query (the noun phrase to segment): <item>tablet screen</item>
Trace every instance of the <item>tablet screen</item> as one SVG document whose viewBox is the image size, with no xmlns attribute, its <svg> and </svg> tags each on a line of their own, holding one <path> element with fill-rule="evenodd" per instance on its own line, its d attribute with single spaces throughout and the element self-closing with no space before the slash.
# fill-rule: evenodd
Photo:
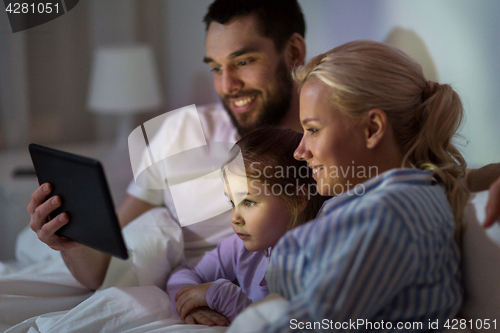
<svg viewBox="0 0 500 333">
<path fill-rule="evenodd" d="M 128 255 L 102 165 L 99 161 L 35 144 L 30 144 L 29 149 L 33 164 L 40 184 L 47 182 L 51 184 L 53 190 L 50 196 L 57 195 L 62 199 L 62 205 L 52 213 L 50 219 L 62 212 L 67 212 L 71 221 L 56 232 L 56 234 L 95 249 L 126 260 Z"/>
</svg>

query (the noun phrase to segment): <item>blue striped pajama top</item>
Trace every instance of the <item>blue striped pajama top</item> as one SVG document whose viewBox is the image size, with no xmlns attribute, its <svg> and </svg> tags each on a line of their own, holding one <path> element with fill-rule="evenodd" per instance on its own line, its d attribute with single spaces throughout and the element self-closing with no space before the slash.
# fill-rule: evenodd
<svg viewBox="0 0 500 333">
<path fill-rule="evenodd" d="M 282 332 L 297 331 L 307 323 L 328 322 L 328 326 L 321 326 L 322 330 L 353 332 L 388 331 L 395 332 L 432 331 L 429 326 L 439 320 L 440 331 L 446 319 L 454 317 L 459 310 L 463 299 L 461 282 L 459 250 L 455 240 L 455 222 L 452 210 L 442 187 L 433 183 L 431 172 L 414 169 L 393 169 L 371 179 L 352 190 L 327 201 L 315 220 L 292 230 L 282 237 L 273 250 L 266 277 L 270 292 L 278 293 L 289 300 L 286 316 L 266 327 L 265 332 Z M 365 325 L 351 325 L 359 319 L 365 321 Z M 383 320 L 387 326 L 380 325 Z"/>
</svg>

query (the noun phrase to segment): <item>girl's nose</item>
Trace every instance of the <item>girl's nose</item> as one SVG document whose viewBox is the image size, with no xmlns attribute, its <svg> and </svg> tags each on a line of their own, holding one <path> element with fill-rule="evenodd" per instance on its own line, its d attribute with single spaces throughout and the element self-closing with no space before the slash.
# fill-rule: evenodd
<svg viewBox="0 0 500 333">
<path fill-rule="evenodd" d="M 241 216 L 236 210 L 234 207 L 232 212 L 231 219 L 231 223 L 235 224 L 236 225 L 240 225 L 240 226 L 245 224 L 244 220 Z"/>
</svg>

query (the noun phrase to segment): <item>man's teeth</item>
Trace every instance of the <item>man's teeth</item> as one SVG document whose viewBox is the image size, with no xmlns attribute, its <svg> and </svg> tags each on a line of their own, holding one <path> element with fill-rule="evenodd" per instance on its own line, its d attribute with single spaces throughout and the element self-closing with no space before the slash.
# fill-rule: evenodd
<svg viewBox="0 0 500 333">
<path fill-rule="evenodd" d="M 234 104 L 238 107 L 241 107 L 246 105 L 253 101 L 255 97 L 250 97 L 242 99 L 235 101 L 234 100 Z"/>
</svg>

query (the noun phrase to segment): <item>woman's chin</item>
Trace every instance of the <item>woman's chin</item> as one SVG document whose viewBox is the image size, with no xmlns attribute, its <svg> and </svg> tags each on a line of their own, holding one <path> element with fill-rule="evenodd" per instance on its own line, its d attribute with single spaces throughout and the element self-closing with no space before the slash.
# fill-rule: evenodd
<svg viewBox="0 0 500 333">
<path fill-rule="evenodd" d="M 322 196 L 336 196 L 341 194 L 347 190 L 349 189 L 345 186 L 345 185 L 340 182 L 336 182 L 329 179 L 329 181 L 326 181 L 322 179 L 318 179 L 317 184 L 318 193 Z"/>
</svg>

